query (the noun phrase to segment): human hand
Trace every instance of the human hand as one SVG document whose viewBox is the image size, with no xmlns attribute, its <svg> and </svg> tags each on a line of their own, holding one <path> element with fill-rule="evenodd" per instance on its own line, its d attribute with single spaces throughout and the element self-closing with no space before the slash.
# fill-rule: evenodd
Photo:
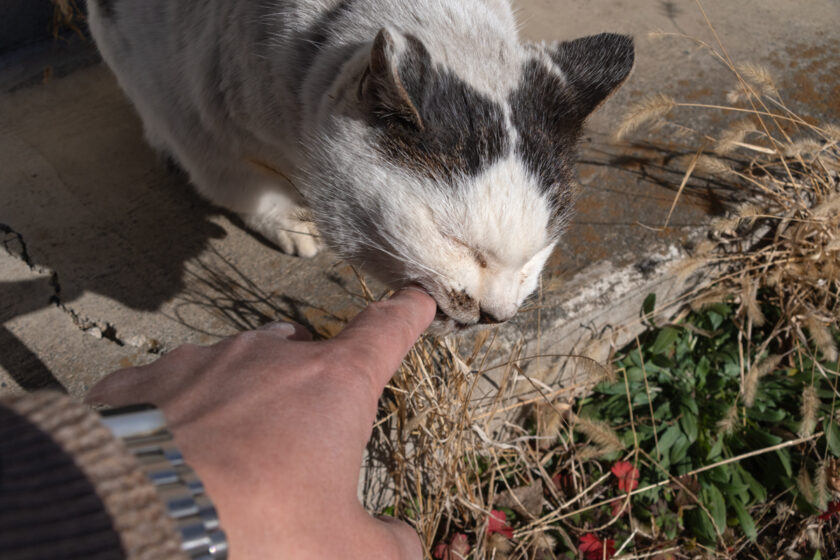
<svg viewBox="0 0 840 560">
<path fill-rule="evenodd" d="M 117 371 L 96 384 L 87 396 L 88 402 L 119 406 L 146 403 L 160 407 L 182 453 L 204 483 L 229 538 L 231 559 L 423 558 L 417 533 L 406 523 L 381 521 L 370 516 L 357 500 L 357 485 L 364 449 L 370 437 L 381 392 L 414 342 L 434 318 L 435 300 L 418 289 L 406 289 L 384 302 L 370 304 L 333 340 L 313 342 L 304 327 L 279 322 L 225 339 L 209 347 L 183 345 L 150 365 Z"/>
</svg>

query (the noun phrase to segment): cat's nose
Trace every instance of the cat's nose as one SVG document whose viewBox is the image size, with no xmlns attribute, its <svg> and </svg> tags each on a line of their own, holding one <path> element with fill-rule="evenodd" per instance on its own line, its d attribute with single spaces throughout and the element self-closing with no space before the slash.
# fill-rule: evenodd
<svg viewBox="0 0 840 560">
<path fill-rule="evenodd" d="M 499 319 L 490 313 L 482 309 L 480 311 L 478 324 L 496 324 L 503 323 L 505 319 Z"/>
</svg>

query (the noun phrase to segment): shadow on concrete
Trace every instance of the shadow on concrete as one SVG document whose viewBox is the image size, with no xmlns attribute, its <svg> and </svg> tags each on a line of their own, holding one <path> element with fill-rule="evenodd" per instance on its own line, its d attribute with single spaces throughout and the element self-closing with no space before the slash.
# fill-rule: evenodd
<svg viewBox="0 0 840 560">
<path fill-rule="evenodd" d="M 29 392 L 48 389 L 67 393 L 66 389 L 37 355 L 33 352 L 9 330 L 0 325 L 0 346 L 3 350 L 0 354 L 0 366 L 10 373 L 13 380 L 23 389 Z"/>
<path fill-rule="evenodd" d="M 685 174 L 687 161 L 696 154 L 696 148 L 692 149 L 670 146 L 661 146 L 649 142 L 637 141 L 618 146 L 608 143 L 591 143 L 583 157 L 579 160 L 578 164 L 606 168 L 615 176 L 617 184 L 636 184 L 640 186 L 635 196 L 643 198 L 653 196 L 651 186 L 677 194 Z M 682 189 L 681 196 L 685 196 L 689 204 L 705 207 L 705 212 L 712 216 L 721 215 L 728 204 L 739 201 L 739 191 L 730 181 L 696 170 Z M 714 157 L 725 163 L 735 163 L 719 156 L 709 150 L 705 155 Z"/>
<path fill-rule="evenodd" d="M 0 367 L 9 372 L 15 382 L 24 390 L 31 391 L 42 389 L 51 389 L 66 392 L 65 388 L 41 359 L 24 344 L 12 331 L 5 327 L 4 323 L 14 317 L 34 312 L 51 303 L 50 294 L 50 277 L 42 276 L 34 279 L 6 282 L 0 282 L 0 294 L 4 294 L 4 300 L 0 305 Z M 0 232 L 4 233 L 3 246 L 10 246 L 10 234 L 0 223 Z"/>
<path fill-rule="evenodd" d="M 164 314 L 170 319 L 196 332 L 213 337 L 221 336 L 230 331 L 251 330 L 273 321 L 293 321 L 306 327 L 316 339 L 329 338 L 354 315 L 353 301 L 361 308 L 366 301 L 359 293 L 360 288 L 353 292 L 351 283 L 357 280 L 332 272 L 327 272 L 322 280 L 330 285 L 329 293 L 341 298 L 343 305 L 321 305 L 292 296 L 277 290 L 268 292 L 213 246 L 206 248 L 201 257 L 190 261 L 183 271 L 188 284 L 179 292 L 172 314 Z M 205 320 L 208 314 L 216 319 L 215 331 L 207 330 L 214 327 Z M 312 294 L 324 293 L 322 289 L 316 289 L 313 285 Z M 196 314 L 197 309 L 203 313 Z"/>
<path fill-rule="evenodd" d="M 75 200 L 83 202 L 86 211 L 69 219 L 65 208 L 45 202 L 26 206 L 17 214 L 4 218 L 11 223 L 2 228 L 7 237 L 16 237 L 19 250 L 8 251 L 33 269 L 52 271 L 51 296 L 38 299 L 26 298 L 27 305 L 11 303 L 0 306 L 0 325 L 26 314 L 51 306 L 61 308 L 82 331 L 96 325 L 104 338 L 123 345 L 113 325 L 100 323 L 72 306 L 84 295 L 90 293 L 100 295 L 138 311 L 154 311 L 184 289 L 185 263 L 201 254 L 207 248 L 209 239 L 225 237 L 225 230 L 208 219 L 219 211 L 195 195 L 183 176 L 172 174 L 153 164 L 146 181 L 128 185 L 114 184 L 114 189 L 131 205 L 124 214 L 109 204 L 98 204 L 100 185 L 112 180 L 113 168 L 102 168 L 102 175 L 96 177 L 98 166 L 90 165 L 83 180 L 77 182 L 66 176 L 62 177 Z M 6 327 L 0 327 L 0 364 L 24 390 L 63 388 L 44 362 Z M 26 281 L 0 287 L 4 299 L 27 288 Z M 83 146 L 87 138 L 82 132 L 75 140 Z M 37 229 L 31 240 L 26 233 Z"/>
</svg>

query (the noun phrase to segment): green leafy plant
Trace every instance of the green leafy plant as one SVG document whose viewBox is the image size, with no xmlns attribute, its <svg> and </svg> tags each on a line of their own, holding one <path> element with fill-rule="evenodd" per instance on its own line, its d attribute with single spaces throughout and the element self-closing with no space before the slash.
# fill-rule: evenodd
<svg viewBox="0 0 840 560">
<path fill-rule="evenodd" d="M 636 450 L 642 476 L 632 499 L 633 515 L 650 524 L 668 525 L 660 516 L 676 516 L 680 525 L 703 544 L 720 542 L 729 528 L 738 528 L 751 541 L 758 537 L 756 518 L 766 513 L 768 497 L 785 495 L 807 515 L 826 509 L 828 491 L 811 481 L 821 479 L 827 456 L 840 457 L 835 402 L 838 375 L 819 375 L 818 370 L 837 372 L 838 363 L 824 363 L 818 369 L 808 351 L 775 356 L 762 340 L 772 335 L 769 327 L 753 330 L 752 354 L 745 355 L 741 326 L 735 319 L 737 305 L 721 302 L 691 313 L 679 323 L 650 328 L 614 362 L 619 374 L 618 382 L 598 384 L 591 395 L 579 401 L 579 416 L 611 425 L 627 450 Z M 654 301 L 649 298 L 643 311 L 647 316 L 653 309 Z M 606 461 L 615 460 L 623 451 L 604 455 Z M 767 307 L 764 311 L 769 317 L 778 311 Z"/>
</svg>

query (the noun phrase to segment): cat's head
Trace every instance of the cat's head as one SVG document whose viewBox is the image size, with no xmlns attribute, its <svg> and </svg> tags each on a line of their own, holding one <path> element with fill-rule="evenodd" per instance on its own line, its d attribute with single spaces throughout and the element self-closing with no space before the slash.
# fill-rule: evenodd
<svg viewBox="0 0 840 560">
<path fill-rule="evenodd" d="M 322 104 L 306 144 L 310 150 L 306 192 L 322 236 L 335 251 L 394 287 L 411 282 L 423 285 L 438 302 L 439 312 L 432 332 L 443 333 L 509 320 L 537 286 L 541 270 L 572 215 L 575 148 L 585 118 L 624 81 L 634 64 L 633 40 L 623 35 L 605 34 L 543 45 L 509 44 L 492 52 L 447 53 L 450 63 L 437 61 L 427 43 L 415 36 L 384 28 L 345 68 Z M 480 66 L 473 72 L 451 62 L 460 56 Z"/>
</svg>

